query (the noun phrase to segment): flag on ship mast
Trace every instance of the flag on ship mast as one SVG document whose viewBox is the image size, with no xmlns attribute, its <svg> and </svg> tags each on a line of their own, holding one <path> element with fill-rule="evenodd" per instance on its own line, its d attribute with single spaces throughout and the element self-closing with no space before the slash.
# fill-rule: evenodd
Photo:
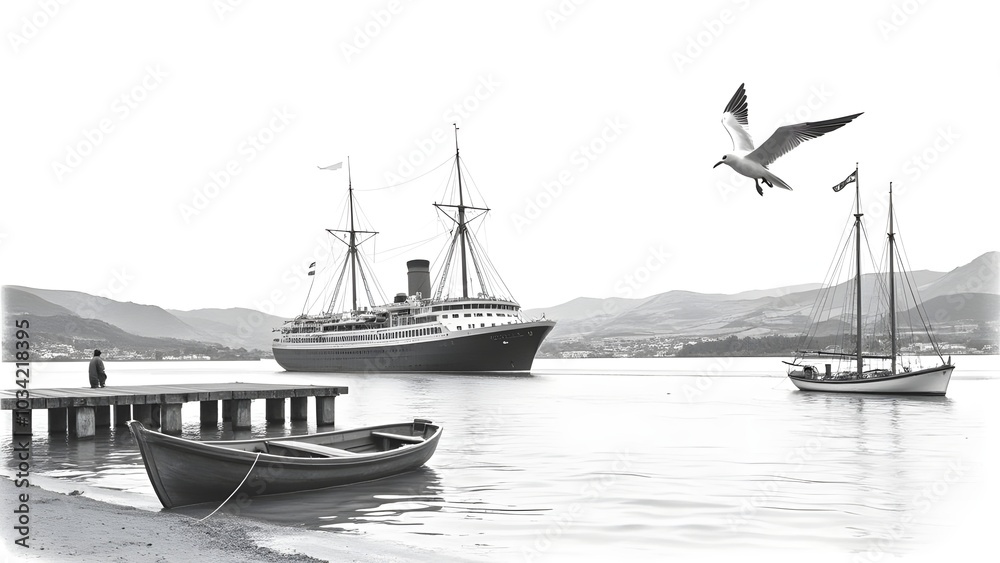
<svg viewBox="0 0 1000 563">
<path fill-rule="evenodd" d="M 315 270 L 316 262 L 312 262 L 309 266 L 310 269 L 307 275 L 311 276 L 315 275 Z"/>
<path fill-rule="evenodd" d="M 838 192 L 842 190 L 848 184 L 852 182 L 857 182 L 857 170 L 855 170 L 844 180 L 837 185 L 832 187 L 833 191 Z"/>
<path fill-rule="evenodd" d="M 333 164 L 326 167 L 318 167 L 319 169 L 324 170 L 336 170 L 341 168 L 343 164 L 343 162 L 340 162 Z"/>
</svg>

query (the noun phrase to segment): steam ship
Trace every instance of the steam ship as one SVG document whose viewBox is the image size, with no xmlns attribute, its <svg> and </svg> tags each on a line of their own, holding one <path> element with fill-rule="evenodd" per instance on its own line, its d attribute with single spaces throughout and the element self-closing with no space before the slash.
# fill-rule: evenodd
<svg viewBox="0 0 1000 563">
<path fill-rule="evenodd" d="M 378 233 L 356 227 L 356 202 L 348 168 L 347 228 L 327 230 L 347 246 L 343 258 L 334 270 L 337 282 L 332 297 L 322 313 L 301 315 L 284 323 L 272 345 L 274 359 L 287 371 L 322 372 L 410 372 L 529 373 L 538 348 L 555 325 L 553 320 L 527 318 L 491 265 L 468 224 L 484 216 L 490 209 L 466 204 L 472 200 L 463 181 L 456 126 L 456 147 L 453 178 L 457 184 L 457 203 L 433 205 L 453 223 L 444 258 L 432 285 L 429 260 L 415 259 L 407 261 L 407 293 L 398 293 L 392 302 L 375 306 L 371 286 L 378 285 L 358 247 Z M 367 306 L 358 307 L 359 279 L 369 301 Z M 342 296 L 345 306 L 336 312 Z M 350 306 L 345 305 L 349 286 Z"/>
</svg>

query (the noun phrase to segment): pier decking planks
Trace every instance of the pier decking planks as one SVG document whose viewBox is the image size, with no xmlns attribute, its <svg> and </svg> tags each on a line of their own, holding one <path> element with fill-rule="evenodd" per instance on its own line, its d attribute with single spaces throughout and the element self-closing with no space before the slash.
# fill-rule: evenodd
<svg viewBox="0 0 1000 563">
<path fill-rule="evenodd" d="M 24 425 L 17 422 L 18 416 L 30 423 L 30 412 L 24 417 L 24 412 L 36 409 L 77 409 L 76 424 L 68 430 L 79 437 L 93 436 L 94 409 L 104 407 L 156 405 L 181 405 L 188 402 L 230 400 L 240 412 L 239 423 L 249 425 L 250 401 L 255 399 L 316 398 L 317 425 L 333 424 L 333 402 L 336 397 L 348 393 L 348 388 L 343 386 L 294 385 L 234 382 L 236 383 L 198 383 L 163 385 L 127 385 L 98 388 L 64 388 L 28 389 L 29 396 L 18 398 L 15 390 L 0 390 L 0 410 L 11 410 L 15 419 L 15 432 L 24 432 Z M 169 425 L 161 430 L 172 433 L 180 431 L 179 406 L 167 409 L 171 415 Z"/>
</svg>

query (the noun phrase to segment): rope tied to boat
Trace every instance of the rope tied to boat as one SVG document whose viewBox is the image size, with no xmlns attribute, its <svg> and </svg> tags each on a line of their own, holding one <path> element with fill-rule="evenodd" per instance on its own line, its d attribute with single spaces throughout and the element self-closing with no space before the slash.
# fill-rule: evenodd
<svg viewBox="0 0 1000 563">
<path fill-rule="evenodd" d="M 243 485 L 249 477 L 253 470 L 262 452 L 257 452 L 257 454 L 254 461 L 246 475 L 240 483 L 228 497 L 211 513 L 205 517 L 197 521 L 202 522 L 212 516 L 222 508 L 236 493 Z"/>
</svg>

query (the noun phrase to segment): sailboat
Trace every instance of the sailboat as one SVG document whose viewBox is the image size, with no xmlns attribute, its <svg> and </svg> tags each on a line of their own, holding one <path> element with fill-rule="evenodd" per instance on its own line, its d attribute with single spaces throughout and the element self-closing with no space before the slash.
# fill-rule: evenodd
<svg viewBox="0 0 1000 563">
<path fill-rule="evenodd" d="M 348 247 L 335 271 L 336 285 L 327 306 L 319 314 L 304 314 L 284 322 L 272 344 L 275 361 L 287 371 L 327 372 L 411 372 L 528 373 L 539 347 L 556 323 L 552 320 L 528 318 L 499 277 L 468 224 L 484 216 L 490 209 L 473 205 L 467 183 L 463 183 L 463 165 L 459 151 L 456 126 L 453 183 L 448 185 L 457 202 L 433 205 L 452 222 L 449 239 L 435 285 L 431 283 L 429 260 L 415 259 L 407 261 L 407 293 L 398 293 L 392 302 L 377 303 L 371 289 L 378 284 L 358 247 L 378 234 L 357 226 L 357 204 L 348 166 L 347 225 L 342 229 L 327 229 Z M 359 305 L 359 279 L 369 304 Z M 350 304 L 346 307 L 346 293 L 349 288 Z"/>
<path fill-rule="evenodd" d="M 862 240 L 863 229 L 857 168 L 838 188 L 853 179 L 856 190 L 853 235 L 849 232 L 830 269 L 831 274 L 818 293 L 806 334 L 802 337 L 797 355 L 789 364 L 788 377 L 798 389 L 808 391 L 921 395 L 945 395 L 954 369 L 950 358 L 944 359 L 918 295 L 917 286 L 908 276 L 894 229 L 895 219 L 890 182 L 886 250 L 887 278 L 873 273 L 866 280 L 862 273 Z M 839 283 L 841 271 L 850 270 L 852 260 L 847 259 L 852 240 L 854 245 L 853 282 Z M 900 326 L 900 315 L 915 322 L 905 329 Z M 866 302 L 862 287 L 867 287 L 871 293 Z M 905 337 L 910 341 L 904 346 L 900 346 Z M 821 359 L 824 369 L 816 368 Z"/>
</svg>

